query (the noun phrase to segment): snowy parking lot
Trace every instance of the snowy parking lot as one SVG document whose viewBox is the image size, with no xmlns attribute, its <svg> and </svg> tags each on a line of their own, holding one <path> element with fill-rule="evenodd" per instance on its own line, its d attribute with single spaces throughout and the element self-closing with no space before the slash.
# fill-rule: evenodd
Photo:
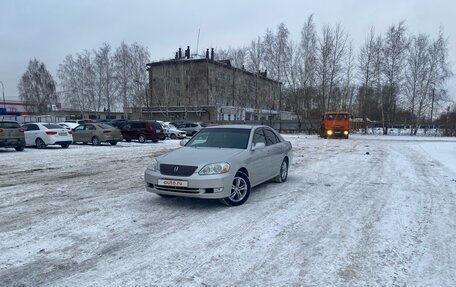
<svg viewBox="0 0 456 287">
<path fill-rule="evenodd" d="M 168 140 L 154 144 L 120 143 L 116 146 L 72 145 L 68 148 L 27 149 L 23 152 L 16 152 L 12 149 L 0 149 L 0 286 L 338 286 L 456 286 L 456 138 L 354 135 L 347 140 L 327 140 L 307 135 L 283 135 L 293 143 L 294 156 L 287 183 L 265 183 L 255 188 L 246 204 L 238 207 L 226 207 L 219 202 L 185 198 L 164 198 L 145 192 L 143 173 L 151 157 L 179 147 L 178 141 Z"/>
</svg>

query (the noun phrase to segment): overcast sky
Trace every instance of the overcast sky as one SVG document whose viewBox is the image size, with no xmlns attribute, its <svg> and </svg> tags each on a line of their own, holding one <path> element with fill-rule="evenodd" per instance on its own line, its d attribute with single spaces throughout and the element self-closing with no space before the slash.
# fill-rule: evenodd
<svg viewBox="0 0 456 287">
<path fill-rule="evenodd" d="M 389 25 L 405 20 L 410 33 L 427 33 L 433 36 L 437 34 L 440 25 L 443 25 L 445 34 L 449 39 L 449 51 L 452 70 L 456 71 L 456 0 L 332 0 L 303 1 L 299 0 L 237 0 L 217 1 L 195 0 L 191 1 L 105 0 L 1 0 L 0 8 L 0 81 L 4 82 L 6 99 L 18 99 L 17 83 L 25 71 L 30 59 L 35 58 L 45 63 L 55 80 L 58 67 L 66 55 L 99 48 L 103 42 L 107 42 L 115 49 L 123 40 L 128 44 L 135 42 L 148 47 L 152 61 L 172 58 L 176 49 L 190 45 L 192 50 L 196 48 L 198 29 L 200 30 L 199 50 L 209 47 L 222 48 L 246 46 L 258 36 L 262 36 L 267 28 L 275 30 L 279 23 L 284 22 L 290 32 L 290 37 L 296 41 L 300 41 L 300 32 L 307 16 L 313 13 L 319 32 L 323 25 L 341 23 L 352 39 L 356 48 L 362 44 L 371 26 L 375 27 L 376 32 L 384 33 Z M 454 77 L 449 83 L 450 91 L 456 99 L 456 81 Z"/>
</svg>

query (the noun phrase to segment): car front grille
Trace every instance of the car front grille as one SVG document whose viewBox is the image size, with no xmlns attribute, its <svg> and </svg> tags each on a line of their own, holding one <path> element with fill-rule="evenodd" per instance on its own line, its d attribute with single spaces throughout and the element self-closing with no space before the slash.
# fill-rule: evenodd
<svg viewBox="0 0 456 287">
<path fill-rule="evenodd" d="M 193 174 L 197 168 L 197 166 L 174 165 L 165 164 L 160 164 L 160 170 L 161 174 L 165 175 L 178 176 L 189 176 Z"/>
<path fill-rule="evenodd" d="M 201 191 L 197 188 L 179 187 L 167 186 L 159 185 L 155 185 L 155 189 L 162 191 L 175 192 L 181 192 L 194 193 L 198 193 Z"/>
</svg>

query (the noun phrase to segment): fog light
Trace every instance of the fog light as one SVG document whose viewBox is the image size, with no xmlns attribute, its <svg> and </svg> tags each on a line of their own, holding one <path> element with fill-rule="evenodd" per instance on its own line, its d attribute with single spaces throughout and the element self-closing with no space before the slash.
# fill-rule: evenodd
<svg viewBox="0 0 456 287">
<path fill-rule="evenodd" d="M 327 133 L 327 135 L 331 136 L 332 134 L 333 136 L 333 131 L 332 130 L 328 130 Z"/>
<path fill-rule="evenodd" d="M 214 188 L 214 193 L 218 193 L 222 192 L 224 188 L 222 187 L 218 188 Z"/>
<path fill-rule="evenodd" d="M 344 135 L 348 135 L 349 133 L 349 131 L 344 131 Z"/>
</svg>

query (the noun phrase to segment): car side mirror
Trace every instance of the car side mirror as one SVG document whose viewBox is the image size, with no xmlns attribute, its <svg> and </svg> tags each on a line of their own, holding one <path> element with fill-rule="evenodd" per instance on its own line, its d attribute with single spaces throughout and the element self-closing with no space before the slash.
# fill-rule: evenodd
<svg viewBox="0 0 456 287">
<path fill-rule="evenodd" d="M 186 139 L 182 140 L 181 140 L 179 144 L 181 145 L 179 146 L 185 146 L 188 141 L 189 140 L 184 140 Z"/>
<path fill-rule="evenodd" d="M 257 150 L 265 148 L 266 144 L 265 146 L 265 143 L 261 142 L 257 143 L 252 147 L 252 150 Z"/>
</svg>

